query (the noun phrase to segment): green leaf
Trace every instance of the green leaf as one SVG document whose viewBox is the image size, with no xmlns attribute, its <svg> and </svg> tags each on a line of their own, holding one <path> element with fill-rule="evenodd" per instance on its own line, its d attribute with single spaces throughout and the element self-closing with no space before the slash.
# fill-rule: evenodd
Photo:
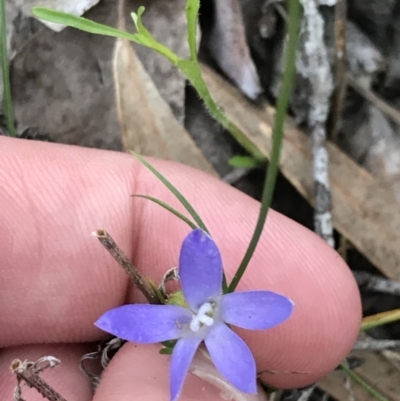
<svg viewBox="0 0 400 401">
<path fill-rule="evenodd" d="M 159 353 L 162 354 L 168 355 L 172 354 L 174 348 L 177 342 L 177 340 L 168 340 L 170 341 L 165 341 L 161 343 L 163 346 L 164 347 L 160 349 Z"/>
<path fill-rule="evenodd" d="M 186 6 L 186 13 L 188 29 L 188 42 L 191 56 L 191 60 L 198 62 L 197 61 L 197 48 L 196 44 L 197 28 L 197 22 L 198 14 L 200 6 L 200 0 L 188 0 Z"/>
<path fill-rule="evenodd" d="M 133 34 L 89 20 L 83 17 L 76 16 L 62 12 L 40 7 L 34 7 L 32 11 L 33 15 L 38 18 L 43 20 L 68 26 L 90 33 L 126 39 L 137 43 L 141 43 L 140 39 L 137 34 Z"/>
<path fill-rule="evenodd" d="M 171 206 L 160 200 L 151 196 L 145 195 L 133 195 L 136 197 L 143 198 L 151 201 L 159 205 L 167 210 L 186 223 L 193 229 L 197 229 L 198 227 L 189 219 Z"/>
<path fill-rule="evenodd" d="M 189 307 L 183 294 L 183 290 L 179 290 L 169 295 L 166 301 L 167 306 L 168 305 L 176 305 L 181 306 L 185 308 L 189 308 Z"/>
<path fill-rule="evenodd" d="M 163 347 L 165 348 L 161 348 L 159 352 L 160 354 L 165 355 L 171 355 L 173 351 L 173 348 Z"/>
<path fill-rule="evenodd" d="M 238 155 L 233 157 L 229 160 L 229 165 L 239 168 L 254 168 L 258 167 L 263 164 L 258 160 L 254 158 L 251 156 L 242 156 Z"/>
<path fill-rule="evenodd" d="M 144 26 L 142 22 L 141 17 L 146 9 L 142 6 L 139 8 L 137 13 L 131 13 L 132 18 L 139 35 L 141 39 L 141 44 L 156 51 L 168 59 L 172 63 L 175 65 L 178 63 L 179 57 L 173 52 L 168 48 L 156 40 L 148 30 Z"/>
<path fill-rule="evenodd" d="M 155 40 L 154 39 L 152 35 L 144 26 L 141 20 L 141 16 L 142 16 L 145 10 L 145 6 L 140 6 L 137 13 L 131 13 L 131 16 L 138 32 L 139 33 L 145 37 L 151 40 Z"/>
<path fill-rule="evenodd" d="M 135 34 L 134 34 L 98 23 L 87 19 L 62 12 L 40 7 L 34 7 L 32 11 L 34 16 L 43 20 L 68 26 L 90 33 L 125 39 L 142 45 L 150 48 L 158 52 L 175 64 L 177 63 L 178 57 L 173 52 L 163 45 L 155 40 L 150 33 L 143 26 L 140 20 L 140 17 L 144 10 L 144 8 L 140 8 L 137 15 L 133 13 L 134 17 L 135 15 L 137 27 L 140 27 L 140 32 Z"/>
</svg>

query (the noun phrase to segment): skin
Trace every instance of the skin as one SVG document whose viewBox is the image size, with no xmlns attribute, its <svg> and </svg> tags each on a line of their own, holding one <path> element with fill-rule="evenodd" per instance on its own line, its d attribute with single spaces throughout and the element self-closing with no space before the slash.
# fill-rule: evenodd
<svg viewBox="0 0 400 401">
<path fill-rule="evenodd" d="M 82 353 L 95 350 L 94 342 L 106 336 L 92 324 L 103 313 L 113 307 L 127 303 L 144 302 L 143 296 L 131 286 L 124 272 L 91 233 L 100 227 L 106 229 L 144 275 L 158 283 L 166 269 L 176 265 L 182 240 L 191 231 L 187 225 L 160 207 L 144 199 L 132 198 L 131 194 L 146 194 L 159 198 L 183 211 L 176 200 L 162 184 L 130 155 L 68 146 L 0 137 L 0 225 L 1 229 L 0 256 L 0 399 L 11 399 L 15 383 L 8 368 L 13 357 L 33 360 L 44 355 L 54 355 L 62 360 L 62 365 L 42 375 L 69 401 L 82 400 L 109 401 L 169 399 L 168 356 L 158 355 L 158 345 L 126 344 L 112 361 L 95 396 L 91 392 L 89 384 L 76 366 Z M 279 373 L 264 373 L 261 378 L 275 386 L 294 387 L 307 385 L 320 378 L 336 367 L 352 347 L 358 333 L 361 316 L 360 300 L 357 287 L 349 270 L 338 254 L 313 233 L 280 214 L 271 210 L 258 248 L 237 290 L 262 289 L 276 291 L 292 298 L 296 304 L 294 314 L 285 323 L 267 331 L 238 331 L 255 355 L 258 371 L 268 369 Z M 243 255 L 252 233 L 259 209 L 259 203 L 234 189 L 203 173 L 172 162 L 152 160 L 154 164 L 192 203 L 208 226 L 221 252 L 227 277 L 231 278 Z M 219 400 L 219 392 L 193 375 L 188 375 L 181 400 Z M 24 388 L 26 397 L 31 401 L 43 399 L 35 391 Z"/>
</svg>

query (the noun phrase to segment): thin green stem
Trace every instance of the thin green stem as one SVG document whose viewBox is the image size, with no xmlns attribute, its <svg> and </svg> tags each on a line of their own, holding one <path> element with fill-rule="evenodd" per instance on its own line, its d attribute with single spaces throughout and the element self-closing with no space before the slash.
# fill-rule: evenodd
<svg viewBox="0 0 400 401">
<path fill-rule="evenodd" d="M 193 207 L 189 202 L 169 180 L 168 180 L 154 167 L 144 158 L 140 155 L 133 151 L 130 152 L 147 168 L 161 181 L 180 202 L 185 208 L 193 218 L 197 225 L 197 226 L 210 235 L 209 231 L 205 224 L 200 217 Z"/>
<path fill-rule="evenodd" d="M 202 76 L 200 66 L 197 62 L 192 60 L 180 59 L 177 64 L 177 66 L 186 76 L 201 98 L 210 113 L 223 127 L 229 131 L 235 140 L 257 160 L 261 161 L 265 161 L 265 157 L 255 144 L 248 138 L 241 131 L 234 123 L 229 120 L 223 111 L 213 99 L 205 82 Z"/>
<path fill-rule="evenodd" d="M 5 0 L 0 0 L 0 51 L 2 71 L 3 83 L 3 102 L 7 125 L 8 134 L 11 136 L 16 137 L 16 133 L 15 129 L 12 103 L 10 82 L 9 75 L 8 55 L 7 48 L 7 24 L 6 17 Z"/>
<path fill-rule="evenodd" d="M 366 391 L 376 399 L 380 401 L 389 401 L 389 399 L 381 394 L 366 382 L 357 374 L 348 367 L 347 362 L 343 362 L 341 365 L 342 370 L 355 382 L 357 383 L 364 388 L 365 392 Z"/>
<path fill-rule="evenodd" d="M 187 224 L 194 230 L 198 228 L 192 221 L 171 206 L 160 200 L 151 196 L 136 194 L 138 195 L 133 195 L 134 197 L 143 198 L 151 201 L 155 203 L 164 208 L 179 218 Z"/>
<path fill-rule="evenodd" d="M 296 55 L 301 17 L 301 7 L 298 0 L 290 0 L 287 2 L 289 11 L 289 20 L 287 28 L 289 38 L 286 53 L 286 58 L 285 69 L 282 81 L 280 92 L 277 103 L 277 109 L 273 135 L 273 143 L 270 162 L 267 171 L 262 197 L 262 202 L 256 226 L 248 248 L 232 281 L 229 286 L 229 292 L 233 292 L 236 288 L 248 265 L 252 257 L 262 233 L 272 199 L 279 168 L 280 155 L 282 144 L 284 123 L 291 94 L 296 70 L 295 65 Z"/>
</svg>

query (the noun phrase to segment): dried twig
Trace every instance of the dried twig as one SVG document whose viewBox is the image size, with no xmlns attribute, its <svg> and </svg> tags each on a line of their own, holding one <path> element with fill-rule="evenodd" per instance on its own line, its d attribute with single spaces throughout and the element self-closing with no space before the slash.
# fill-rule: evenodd
<svg viewBox="0 0 400 401">
<path fill-rule="evenodd" d="M 315 390 L 316 384 L 311 385 L 303 388 L 299 388 L 291 390 L 287 390 L 281 395 L 280 400 L 281 401 L 308 401 L 314 390 Z"/>
<path fill-rule="evenodd" d="M 347 66 L 346 65 L 346 28 L 347 6 L 347 0 L 337 0 L 335 7 L 335 89 L 332 101 L 330 120 L 330 129 L 329 136 L 333 143 L 337 141 L 338 130 L 345 98 L 347 84 L 346 75 Z"/>
<path fill-rule="evenodd" d="M 352 271 L 360 288 L 364 290 L 368 290 L 373 291 L 395 295 L 400 295 L 400 282 L 395 281 L 391 280 L 375 275 L 362 271 Z"/>
<path fill-rule="evenodd" d="M 255 100 L 259 97 L 263 90 L 260 84 L 259 78 L 246 41 L 246 37 L 240 2 L 237 0 L 219 0 L 214 3 L 214 20 L 213 27 L 210 33 L 209 46 L 210 52 L 221 69 L 241 90 L 250 99 Z"/>
<path fill-rule="evenodd" d="M 326 125 L 329 112 L 330 97 L 333 90 L 333 80 L 327 51 L 324 40 L 324 21 L 319 12 L 317 0 L 300 0 L 303 7 L 302 41 L 297 62 L 297 71 L 305 77 L 310 82 L 310 108 L 308 116 L 308 122 L 311 130 L 315 201 L 314 222 L 314 227 L 317 234 L 327 242 L 330 246 L 334 246 L 332 214 L 331 215 L 332 199 L 329 181 L 328 159 L 328 153 L 326 145 Z M 317 385 L 315 384 L 302 391 L 298 401 L 308 401 Z M 336 113 L 338 107 L 342 107 L 339 102 L 336 106 Z M 341 39 L 345 36 L 341 34 Z"/>
<path fill-rule="evenodd" d="M 353 348 L 355 350 L 367 350 L 365 349 L 380 351 L 392 349 L 399 349 L 400 347 L 400 340 L 379 340 L 369 339 L 367 340 L 361 340 L 357 341 Z"/>
<path fill-rule="evenodd" d="M 352 386 L 352 383 L 350 377 L 346 374 L 345 373 L 344 382 L 344 386 L 348 393 L 348 401 L 356 401 L 355 398 L 354 390 Z"/>
<path fill-rule="evenodd" d="M 158 288 L 161 294 L 164 298 L 164 299 L 168 298 L 168 296 L 166 290 L 166 283 L 172 281 L 176 281 L 180 279 L 179 274 L 179 270 L 177 267 L 173 267 L 166 272 L 163 277 L 161 283 Z"/>
<path fill-rule="evenodd" d="M 9 369 L 17 376 L 17 385 L 14 394 L 14 401 L 23 401 L 22 396 L 21 382 L 24 382 L 28 387 L 36 389 L 42 396 L 50 401 L 67 401 L 44 380 L 38 375 L 47 368 L 53 368 L 59 364 L 60 364 L 60 360 L 51 356 L 47 356 L 39 359 L 35 362 L 26 361 L 22 361 L 18 359 L 13 360 Z"/>
<path fill-rule="evenodd" d="M 400 353 L 395 351 L 389 350 L 383 350 L 382 353 L 386 358 L 393 362 L 395 362 L 400 363 Z"/>
<path fill-rule="evenodd" d="M 394 122 L 400 126 L 400 112 L 394 107 L 389 104 L 384 100 L 377 96 L 374 92 L 360 84 L 352 75 L 348 73 L 347 76 L 347 81 L 350 86 L 366 99 L 372 103 L 375 107 Z"/>
<path fill-rule="evenodd" d="M 311 129 L 312 137 L 313 168 L 314 174 L 314 187 L 316 202 L 314 221 L 316 233 L 332 246 L 334 246 L 331 206 L 331 194 L 328 173 L 328 154 L 326 146 L 326 122 L 329 110 L 329 100 L 333 89 L 332 76 L 326 47 L 324 41 L 324 21 L 319 12 L 317 2 L 313 0 L 300 0 L 304 10 L 304 18 L 302 30 L 302 36 L 303 42 L 297 64 L 298 72 L 309 80 L 311 89 L 309 119 L 309 125 Z"/>
<path fill-rule="evenodd" d="M 329 401 L 330 397 L 330 396 L 331 395 L 326 392 L 324 392 L 321 397 L 321 401 Z"/>
<path fill-rule="evenodd" d="M 147 299 L 149 303 L 154 304 L 159 303 L 159 300 L 155 292 L 146 279 L 141 275 L 136 267 L 132 263 L 129 259 L 118 246 L 112 238 L 105 230 L 99 229 L 93 235 L 97 237 L 102 244 L 114 258 L 118 263 L 125 271 L 139 290 L 140 290 Z"/>
<path fill-rule="evenodd" d="M 112 355 L 116 353 L 122 346 L 126 342 L 118 337 L 114 337 L 99 344 L 97 351 L 85 354 L 81 359 L 80 364 L 80 368 L 83 373 L 90 379 L 92 385 L 92 389 L 96 392 L 101 379 L 102 373 L 98 374 L 93 373 L 85 367 L 85 362 L 88 360 L 100 360 L 101 366 L 103 371 L 107 367 L 111 359 Z"/>
</svg>

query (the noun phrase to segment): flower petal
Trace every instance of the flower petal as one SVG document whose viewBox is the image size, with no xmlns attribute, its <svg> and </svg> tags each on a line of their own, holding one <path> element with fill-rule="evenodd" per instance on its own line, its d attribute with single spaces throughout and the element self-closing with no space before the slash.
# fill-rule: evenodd
<svg viewBox="0 0 400 401">
<path fill-rule="evenodd" d="M 220 310 L 222 320 L 228 323 L 242 328 L 258 330 L 267 329 L 284 322 L 291 315 L 294 308 L 294 303 L 288 298 L 282 295 L 273 292 L 265 291 L 247 291 L 227 294 L 221 297 Z"/>
<path fill-rule="evenodd" d="M 192 360 L 198 347 L 202 340 L 198 337 L 194 336 L 190 336 L 180 339 L 177 343 L 174 348 L 172 355 L 170 371 L 170 393 L 171 401 L 176 401 L 179 397 L 181 393 L 185 379 L 189 369 Z"/>
<path fill-rule="evenodd" d="M 240 390 L 247 393 L 256 393 L 256 366 L 254 358 L 250 350 L 244 341 L 240 337 L 224 324 L 220 323 L 215 325 L 211 330 L 205 341 L 206 346 L 214 363 L 219 371 L 225 376 L 227 380 Z"/>
<path fill-rule="evenodd" d="M 179 306 L 171 305 L 160 305 L 136 304 L 118 307 L 107 312 L 100 317 L 95 323 L 97 327 L 118 337 L 128 341 L 147 344 L 176 339 L 182 335 L 182 326 L 189 324 L 193 314 L 187 309 Z"/>
<path fill-rule="evenodd" d="M 180 255 L 179 270 L 179 274 L 183 293 L 188 304 L 192 310 L 197 311 L 200 306 L 209 299 L 221 294 L 222 280 L 222 265 L 221 256 L 217 246 L 211 237 L 201 229 L 196 229 L 189 234 L 183 242 Z"/>
</svg>

